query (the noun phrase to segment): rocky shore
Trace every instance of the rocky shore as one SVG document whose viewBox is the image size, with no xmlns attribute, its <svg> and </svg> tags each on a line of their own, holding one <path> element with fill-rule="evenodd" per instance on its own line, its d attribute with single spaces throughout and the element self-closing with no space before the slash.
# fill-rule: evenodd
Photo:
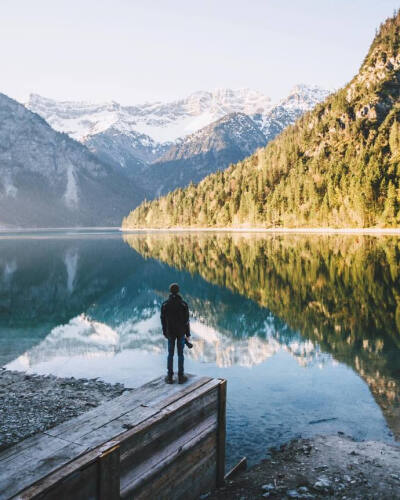
<svg viewBox="0 0 400 500">
<path fill-rule="evenodd" d="M 303 439 L 295 440 L 277 449 L 270 450 L 270 457 L 247 471 L 238 474 L 223 487 L 208 495 L 203 495 L 201 499 L 213 500 L 282 499 L 357 499 L 361 500 L 372 499 L 400 499 L 400 448 L 377 442 L 356 442 L 342 434 L 335 436 L 319 436 L 312 439 Z"/>
<path fill-rule="evenodd" d="M 38 432 L 42 432 L 62 422 L 78 415 L 102 403 L 120 395 L 127 389 L 121 384 L 109 384 L 97 379 L 60 378 L 53 376 L 32 375 L 0 368 L 0 451 Z"/>
</svg>

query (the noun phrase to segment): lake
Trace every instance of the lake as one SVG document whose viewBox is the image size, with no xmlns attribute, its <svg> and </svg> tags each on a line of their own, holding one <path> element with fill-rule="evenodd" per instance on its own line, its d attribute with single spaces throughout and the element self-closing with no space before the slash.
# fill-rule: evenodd
<svg viewBox="0 0 400 500">
<path fill-rule="evenodd" d="M 160 305 L 167 296 L 169 283 L 178 282 L 191 311 L 192 350 L 185 349 L 187 372 L 227 378 L 228 382 L 227 427 L 227 466 L 232 465 L 245 455 L 252 464 L 265 457 L 268 449 L 297 437 L 342 432 L 359 440 L 380 440 L 391 443 L 400 438 L 400 238 L 386 236 L 245 234 L 241 233 L 160 233 L 124 234 L 106 230 L 73 232 L 0 233 L 0 365 L 32 373 L 91 378 L 96 377 L 134 387 L 165 373 L 166 347 L 159 320 Z"/>
</svg>

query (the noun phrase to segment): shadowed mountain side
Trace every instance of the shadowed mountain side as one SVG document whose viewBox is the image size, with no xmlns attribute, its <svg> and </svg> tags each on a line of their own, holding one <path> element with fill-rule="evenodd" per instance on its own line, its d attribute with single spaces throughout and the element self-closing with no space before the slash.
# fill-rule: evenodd
<svg viewBox="0 0 400 500">
<path fill-rule="evenodd" d="M 180 270 L 185 269 L 193 275 L 198 274 L 211 283 L 228 288 L 253 300 L 287 323 L 291 331 L 299 331 L 303 338 L 319 345 L 322 351 L 333 355 L 336 360 L 346 363 L 358 372 L 368 384 L 376 400 L 382 409 L 396 437 L 400 439 L 398 415 L 400 400 L 400 323 L 400 289 L 399 280 L 400 242 L 394 238 L 384 238 L 333 236 L 255 236 L 246 237 L 238 235 L 169 235 L 154 235 L 139 236 L 125 235 L 125 240 L 145 257 L 156 258 Z"/>
<path fill-rule="evenodd" d="M 109 165 L 100 161 L 86 147 L 67 136 L 52 129 L 40 116 L 33 113 L 20 104 L 0 93 L 0 226 L 37 227 L 102 226 L 116 226 L 120 224 L 121 217 L 132 203 L 137 203 L 144 197 L 136 185 L 117 172 Z"/>
<path fill-rule="evenodd" d="M 242 113 L 232 113 L 186 137 L 180 142 L 172 147 L 147 170 L 149 185 L 160 185 L 156 194 L 164 194 L 178 187 L 184 187 L 191 182 L 197 183 L 210 173 L 225 169 L 228 165 L 239 161 L 253 153 L 256 149 L 265 145 L 267 141 L 264 135 L 250 117 Z"/>
</svg>

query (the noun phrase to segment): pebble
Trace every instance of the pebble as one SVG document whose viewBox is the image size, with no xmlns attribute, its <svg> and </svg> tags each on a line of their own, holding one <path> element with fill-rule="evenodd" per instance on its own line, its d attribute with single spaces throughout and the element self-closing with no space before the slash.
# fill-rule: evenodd
<svg viewBox="0 0 400 500">
<path fill-rule="evenodd" d="M 126 390 L 123 385 L 119 384 L 112 385 L 101 381 L 69 378 L 58 378 L 54 376 L 27 375 L 22 372 L 0 369 L 0 424 L 0 451 L 36 433 L 50 428 L 64 421 L 74 417 L 102 403 L 122 394 Z"/>
<path fill-rule="evenodd" d="M 314 488 L 318 490 L 320 490 L 329 489 L 331 486 L 331 481 L 325 476 L 320 476 L 314 484 Z"/>
<path fill-rule="evenodd" d="M 274 490 L 275 488 L 275 486 L 271 483 L 267 483 L 269 484 L 265 484 L 260 487 L 265 491 L 269 491 L 267 492 Z"/>
</svg>

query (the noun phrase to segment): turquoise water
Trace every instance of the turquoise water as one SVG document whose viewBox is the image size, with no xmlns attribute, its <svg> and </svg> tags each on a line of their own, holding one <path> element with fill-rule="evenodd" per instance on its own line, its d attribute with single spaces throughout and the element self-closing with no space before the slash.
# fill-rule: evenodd
<svg viewBox="0 0 400 500">
<path fill-rule="evenodd" d="M 123 235 L 112 231 L 60 231 L 25 234 L 2 233 L 0 239 L 0 363 L 9 368 L 35 373 L 98 378 L 135 387 L 165 372 L 165 342 L 161 333 L 158 308 L 166 296 L 169 283 L 178 282 L 190 307 L 194 349 L 185 351 L 187 372 L 227 378 L 228 382 L 227 432 L 227 457 L 228 467 L 244 455 L 253 463 L 263 458 L 271 446 L 277 446 L 295 437 L 342 432 L 360 440 L 369 439 L 393 442 L 399 434 L 400 324 L 399 242 L 397 238 L 250 235 L 208 234 L 179 234 Z"/>
</svg>

